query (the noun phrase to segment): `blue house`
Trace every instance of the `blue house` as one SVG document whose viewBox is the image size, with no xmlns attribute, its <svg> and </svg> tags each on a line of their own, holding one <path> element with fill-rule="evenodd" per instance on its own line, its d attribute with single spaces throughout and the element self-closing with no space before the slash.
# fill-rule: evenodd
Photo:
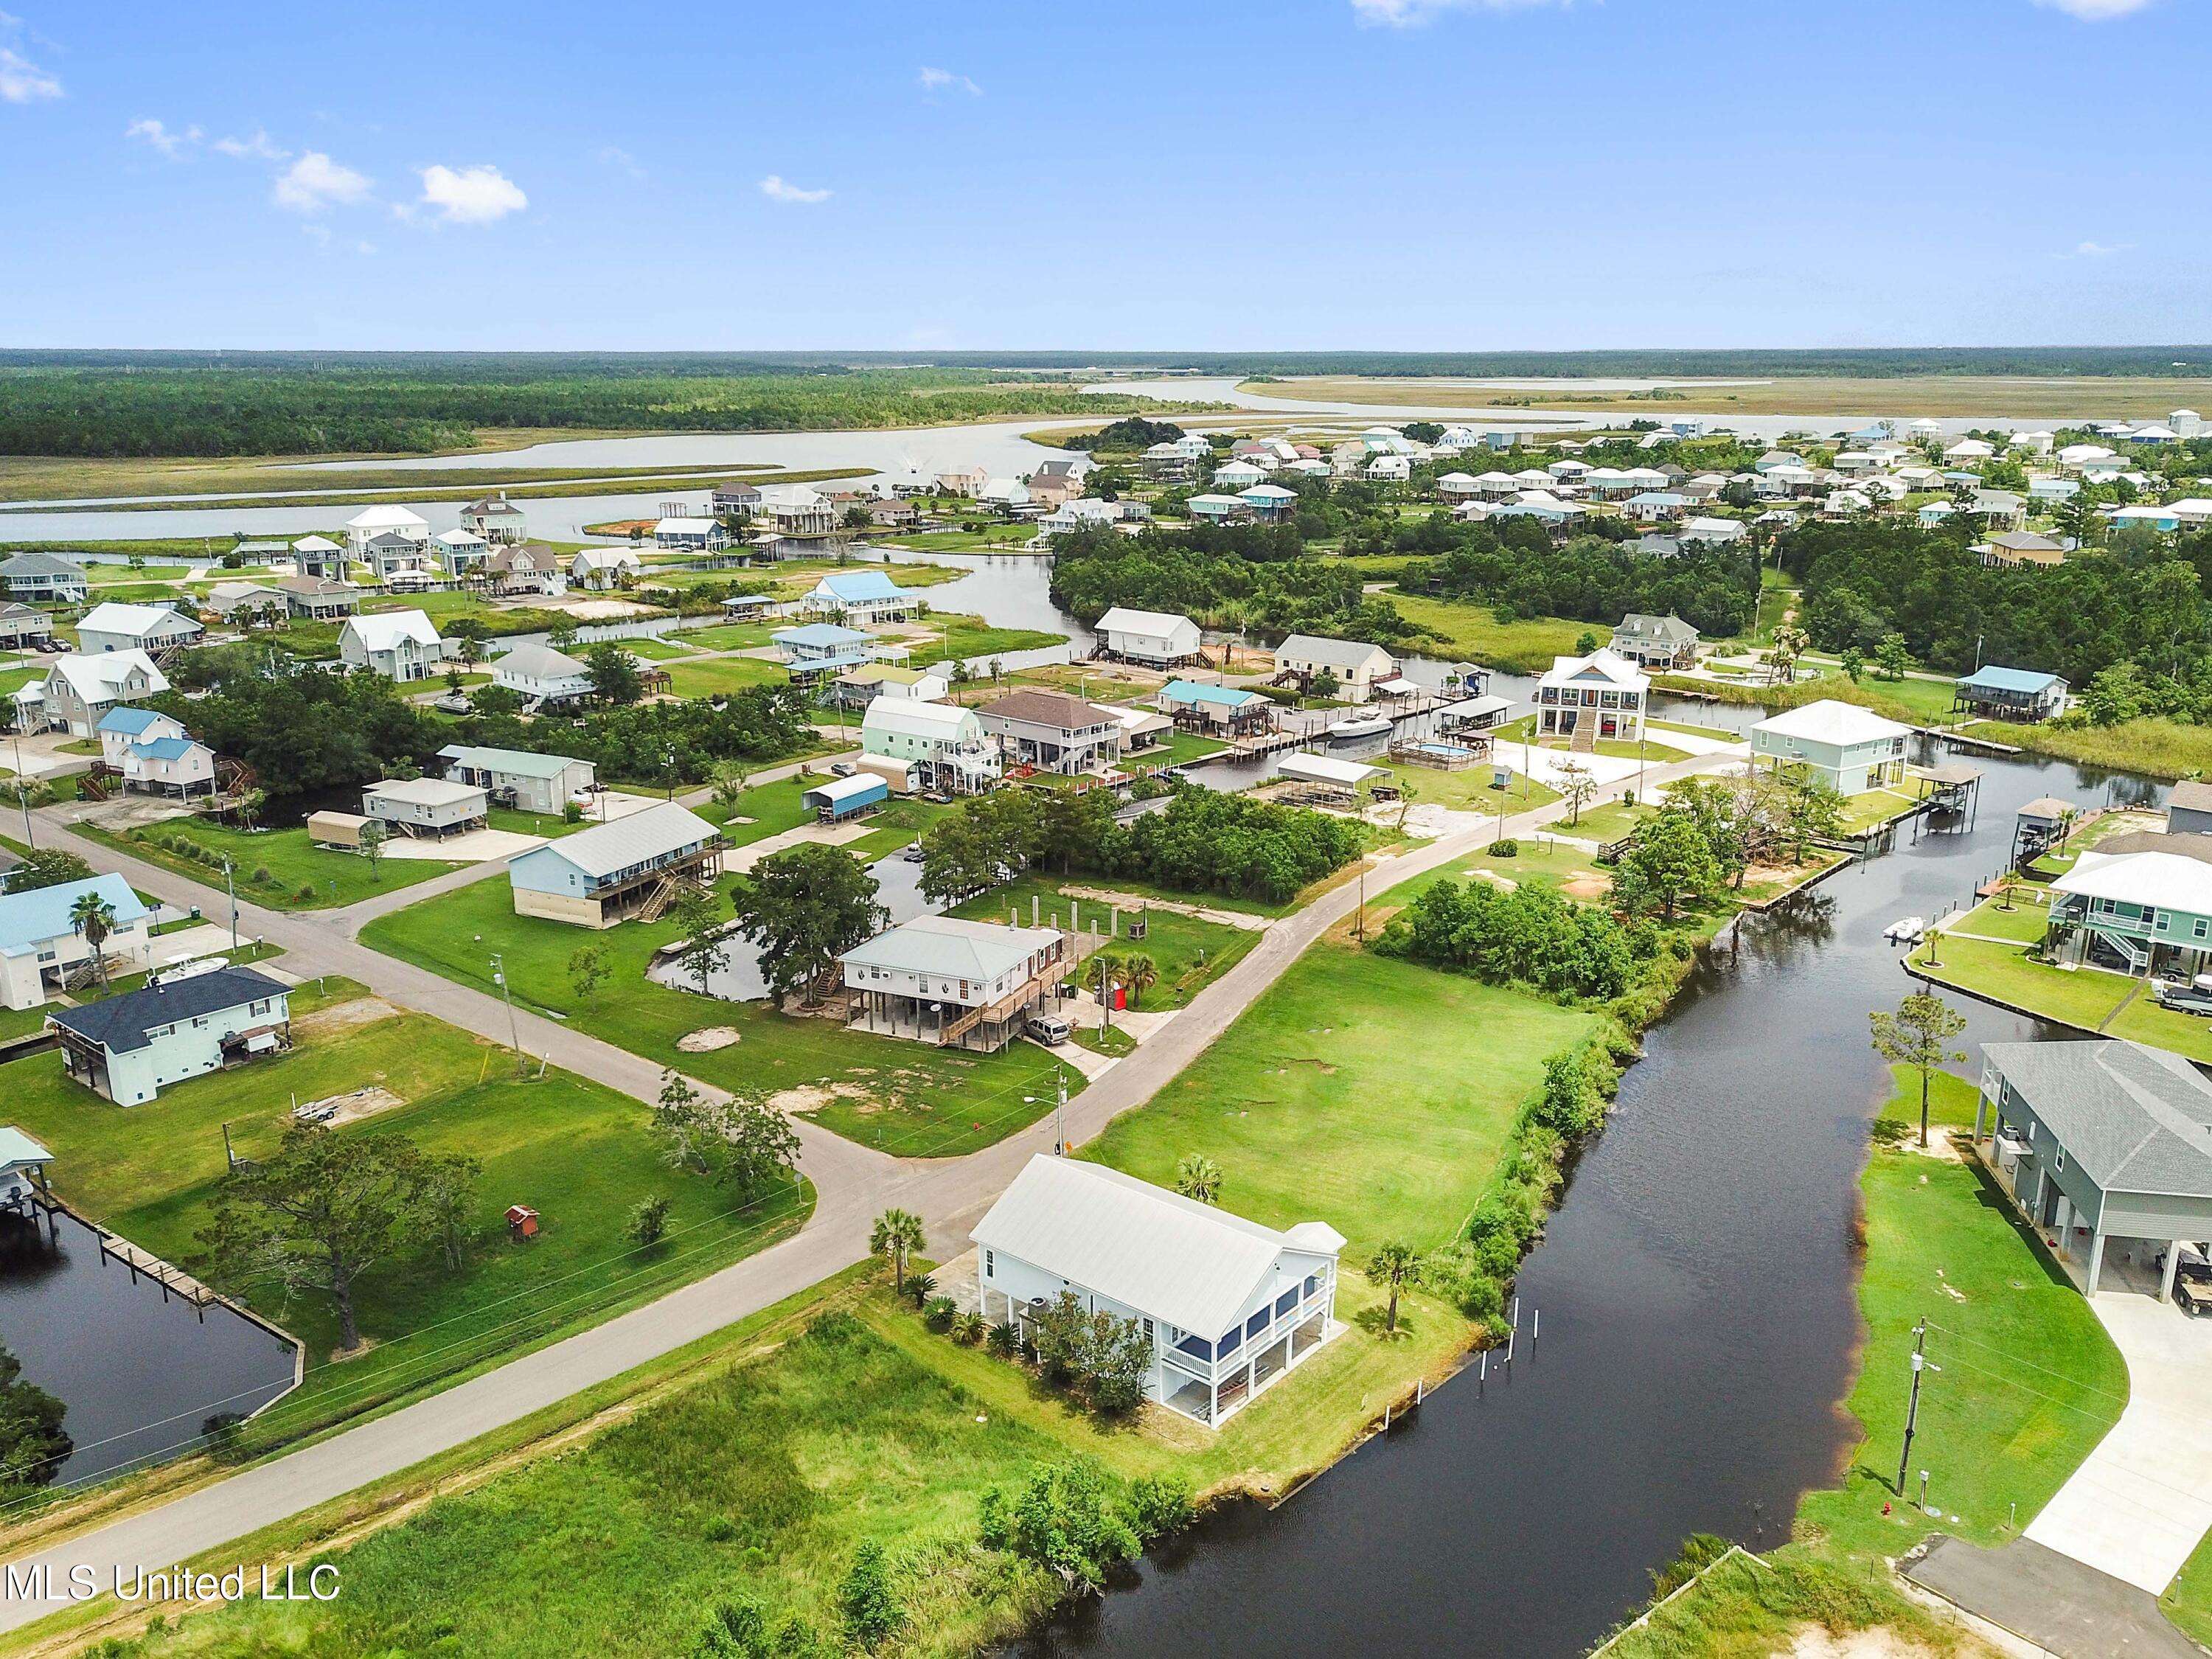
<svg viewBox="0 0 2212 1659">
<path fill-rule="evenodd" d="M 819 623 L 775 630 L 769 637 L 788 665 L 793 680 L 810 680 L 840 673 L 872 660 L 902 660 L 908 653 L 903 647 L 887 645 L 865 632 L 833 623 Z"/>
<path fill-rule="evenodd" d="M 1265 728 L 1269 725 L 1273 703 L 1257 692 L 1224 686 L 1200 684 L 1179 678 L 1169 681 L 1159 692 L 1159 708 L 1182 725 L 1227 729 L 1233 732 Z"/>
<path fill-rule="evenodd" d="M 15 1010 L 38 1006 L 58 992 L 82 986 L 95 977 L 92 948 L 71 914 L 78 901 L 88 896 L 104 902 L 112 919 L 100 951 L 112 972 L 127 973 L 149 966 L 153 914 L 120 874 L 108 873 L 0 896 L 0 1002 Z"/>
<path fill-rule="evenodd" d="M 2069 683 L 2055 674 L 1989 665 L 1955 684 L 1954 712 L 2012 720 L 2040 721 L 2064 711 Z"/>
<path fill-rule="evenodd" d="M 897 586 L 884 571 L 872 570 L 836 573 L 827 576 L 799 602 L 802 611 L 812 616 L 840 617 L 850 623 L 864 623 L 908 619 L 921 608 L 918 596 Z"/>
</svg>

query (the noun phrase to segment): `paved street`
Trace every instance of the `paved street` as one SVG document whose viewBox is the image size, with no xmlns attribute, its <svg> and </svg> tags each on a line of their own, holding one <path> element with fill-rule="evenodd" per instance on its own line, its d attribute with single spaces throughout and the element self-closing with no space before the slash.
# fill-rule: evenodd
<svg viewBox="0 0 2212 1659">
<path fill-rule="evenodd" d="M 78 1563 L 161 1565 L 188 1558 L 410 1466 L 665 1353 L 815 1283 L 864 1256 L 871 1218 L 891 1205 L 917 1211 L 928 1226 L 930 1255 L 947 1258 L 968 1248 L 968 1230 L 1031 1155 L 1051 1151 L 1054 1124 L 1049 1112 L 1036 1125 L 958 1160 L 898 1160 L 858 1146 L 799 1119 L 803 1170 L 818 1188 L 817 1209 L 799 1235 L 661 1298 L 410 1406 L 217 1483 L 82 1534 L 25 1560 L 51 1566 L 57 1583 Z M 1304 950 L 1358 903 L 1358 884 L 1346 884 L 1264 933 L 1252 951 L 1158 1035 L 1069 1103 L 1066 1115 L 1071 1145 L 1091 1139 L 1115 1115 L 1147 1100 L 1243 1013 Z M 509 1013 L 502 1002 L 360 945 L 354 936 L 368 916 L 503 871 L 493 863 L 338 911 L 281 914 L 240 903 L 240 931 L 283 946 L 292 972 L 348 974 L 395 1006 L 422 1011 L 504 1045 Z M 556 1022 L 517 1011 L 521 1046 L 554 1064 L 647 1100 L 659 1093 L 660 1066 Z M 1479 849 L 1502 830 L 1487 820 L 1480 828 L 1419 846 L 1379 865 L 1380 878 L 1395 884 Z M 184 878 L 72 837 L 96 868 L 119 870 L 143 890 L 179 902 L 206 904 L 207 890 Z M 1701 756 L 1650 773 L 1650 787 L 1727 764 L 1727 757 Z M 1565 813 L 1558 804 L 1506 819 L 1501 833 L 1522 836 Z M 48 1610 L 39 1603 L 0 1601 L 0 1631 L 17 1626 Z M 56 807 L 42 815 L 60 841 Z"/>
</svg>

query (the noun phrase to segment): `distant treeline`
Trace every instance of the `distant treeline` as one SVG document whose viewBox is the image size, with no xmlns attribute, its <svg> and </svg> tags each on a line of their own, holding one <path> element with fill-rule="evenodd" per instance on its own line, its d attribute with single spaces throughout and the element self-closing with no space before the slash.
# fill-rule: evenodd
<svg viewBox="0 0 2212 1659">
<path fill-rule="evenodd" d="M 237 358 L 214 362 L 171 353 L 162 363 L 109 362 L 74 367 L 5 366 L 21 354 L 0 354 L 0 454 L 120 458 L 415 453 L 471 447 L 479 428 L 574 428 L 740 432 L 895 428 L 1067 413 L 1114 415 L 1159 408 L 1152 400 L 1123 394 L 1085 395 L 1073 381 L 1046 376 L 1010 386 L 1007 376 L 969 370 L 809 368 L 648 368 L 633 360 L 463 356 L 369 362 L 285 354 L 283 362 Z"/>
<path fill-rule="evenodd" d="M 1771 349 L 1764 349 L 1453 352 L 1285 351 L 1280 352 L 908 351 L 596 353 L 238 352 L 94 350 L 0 350 L 0 368 L 216 368 L 258 373 L 357 373 L 377 376 L 421 376 L 450 381 L 585 378 L 737 377 L 912 369 L 1103 373 L 1115 370 L 1176 371 L 1255 377 L 1266 375 L 1619 376 L 1627 377 L 1795 376 L 1891 377 L 1929 374 L 2169 377 L 2212 377 L 2212 344 L 2112 347 L 2054 346 Z"/>
</svg>

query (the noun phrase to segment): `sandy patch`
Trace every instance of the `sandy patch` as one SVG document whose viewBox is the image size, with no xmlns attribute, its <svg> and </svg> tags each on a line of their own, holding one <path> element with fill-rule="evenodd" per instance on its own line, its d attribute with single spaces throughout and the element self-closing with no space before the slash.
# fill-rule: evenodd
<svg viewBox="0 0 2212 1659">
<path fill-rule="evenodd" d="M 1611 892 L 1611 882 L 1604 878 L 1585 876 L 1575 878 L 1562 884 L 1561 891 L 1568 897 L 1578 899 L 1594 899 L 1606 896 Z"/>
<path fill-rule="evenodd" d="M 368 995 L 333 1005 L 296 1018 L 291 1022 L 294 1038 L 320 1037 L 369 1024 L 398 1014 L 399 1009 L 379 998 Z"/>
<path fill-rule="evenodd" d="M 691 1031 L 678 1038 L 676 1045 L 682 1052 L 693 1053 L 712 1052 L 734 1045 L 741 1041 L 740 1034 L 732 1027 L 718 1026 Z"/>
<path fill-rule="evenodd" d="M 591 621 L 617 620 L 650 613 L 651 607 L 629 601 L 616 599 L 589 599 L 569 603 L 557 607 L 580 620 Z"/>
<path fill-rule="evenodd" d="M 333 1127 L 358 1121 L 405 1105 L 407 1101 L 387 1089 L 374 1085 L 316 1101 L 301 1103 L 301 1109 L 330 1107 L 333 1114 L 326 1121 Z"/>
<path fill-rule="evenodd" d="M 842 845 L 867 836 L 876 826 L 864 818 L 836 824 L 807 823 L 748 844 L 726 855 L 725 868 L 747 874 L 764 858 L 799 844 Z"/>
<path fill-rule="evenodd" d="M 771 1109 L 793 1115 L 810 1115 L 836 1101 L 860 1103 L 860 1109 L 866 1111 L 882 1109 L 866 1086 L 853 1083 L 840 1083 L 833 1085 L 813 1084 L 799 1085 L 770 1094 L 766 1103 Z"/>
<path fill-rule="evenodd" d="M 1933 1651 L 1919 1642 L 1907 1640 L 1887 1627 L 1877 1627 L 1834 1635 L 1817 1626 L 1801 1631 L 1788 1648 L 1777 1650 L 1778 1656 L 1786 1655 L 1788 1659 L 1934 1659 Z"/>
<path fill-rule="evenodd" d="M 442 839 L 422 839 L 394 835 L 384 843 L 383 856 L 387 859 L 460 863 L 483 862 L 508 857 L 544 844 L 545 838 L 486 828 Z"/>
</svg>

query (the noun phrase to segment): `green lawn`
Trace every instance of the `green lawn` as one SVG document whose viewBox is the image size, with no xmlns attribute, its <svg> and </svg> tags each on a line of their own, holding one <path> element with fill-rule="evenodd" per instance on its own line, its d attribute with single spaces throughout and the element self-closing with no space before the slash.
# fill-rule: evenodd
<svg viewBox="0 0 2212 1659">
<path fill-rule="evenodd" d="M 294 994 L 296 1047 L 287 1054 L 167 1087 L 155 1102 L 124 1110 L 67 1079 L 52 1052 L 0 1066 L 11 1118 L 56 1151 L 56 1184 L 72 1204 L 159 1256 L 189 1266 L 224 1164 L 223 1124 L 245 1157 L 275 1145 L 289 1103 L 380 1086 L 404 1102 L 362 1124 L 406 1134 L 429 1150 L 464 1150 L 483 1160 L 471 1266 L 458 1277 L 415 1252 L 370 1270 L 357 1300 L 364 1333 L 376 1346 L 360 1357 L 328 1364 L 337 1335 L 335 1318 L 317 1298 L 257 1291 L 254 1304 L 301 1337 L 308 1347 L 309 1385 L 272 1415 L 271 1435 L 356 1410 L 735 1260 L 791 1230 L 811 1203 L 805 1188 L 780 1186 L 751 1202 L 669 1168 L 648 1132 L 647 1107 L 608 1088 L 556 1071 L 518 1083 L 507 1053 L 428 1016 L 388 1011 L 366 1023 L 316 1027 L 314 1011 L 362 995 L 350 981 L 332 981 L 319 993 L 312 981 Z M 630 1254 L 622 1238 L 630 1207 L 653 1192 L 672 1200 L 669 1243 L 648 1256 Z M 527 1248 L 508 1243 L 501 1212 L 518 1201 L 540 1209 L 544 1231 Z"/>
<path fill-rule="evenodd" d="M 2048 921 L 2048 906 L 2037 901 L 2042 891 L 2022 882 L 2016 887 L 2010 910 L 2001 899 L 1984 900 L 1963 915 L 1947 920 L 1947 929 L 2026 945 L 2040 945 Z"/>
<path fill-rule="evenodd" d="M 697 649 L 734 650 L 765 647 L 771 643 L 771 634 L 788 623 L 763 621 L 716 625 L 696 630 L 682 630 L 674 642 Z"/>
<path fill-rule="evenodd" d="M 2107 726 L 2061 727 L 2048 724 L 2037 726 L 1978 720 L 1966 728 L 1972 735 L 2085 764 L 2137 772 L 2167 780 L 2212 774 L 2212 726 L 2190 725 L 2160 717 L 2144 717 Z"/>
<path fill-rule="evenodd" d="M 1650 805 L 1626 805 L 1616 795 L 1585 808 L 1576 823 L 1562 817 L 1549 827 L 1556 833 L 1607 844 L 1621 840 L 1635 828 L 1656 815 L 1657 808 Z"/>
<path fill-rule="evenodd" d="M 1418 804 L 1442 806 L 1450 810 L 1496 816 L 1502 802 L 1509 816 L 1551 804 L 1560 798 L 1556 790 L 1518 770 L 1518 751 L 1500 748 L 1497 756 L 1515 769 L 1511 783 L 1502 792 L 1493 786 L 1493 764 L 1486 761 L 1455 771 L 1408 764 L 1395 764 L 1378 759 L 1370 763 L 1382 767 L 1401 789 L 1410 785 Z M 1382 808 L 1385 823 L 1395 823 L 1395 810 L 1386 802 Z"/>
<path fill-rule="evenodd" d="M 1136 1005 L 1146 1012 L 1178 1009 L 1249 952 L 1262 936 L 1259 931 L 1203 921 L 1164 909 L 1146 910 L 1146 937 L 1138 941 L 1127 938 L 1128 927 L 1139 913 L 1125 908 L 1120 913 L 1121 932 L 1107 948 L 1124 956 L 1141 953 L 1152 958 L 1159 977 Z M 1092 900 L 1069 900 L 1060 880 L 1030 876 L 960 904 L 951 914 L 967 918 L 1005 921 L 1012 911 L 1022 925 L 1028 925 L 1034 899 L 1048 919 L 1056 912 L 1065 926 L 1073 908 L 1085 927 L 1105 925 L 1114 915 L 1110 907 Z M 1070 884 L 1111 887 L 1111 883 L 1087 884 L 1079 879 Z"/>
<path fill-rule="evenodd" d="M 1668 732 L 1733 743 L 1741 743 L 1746 741 L 1742 734 L 1728 729 L 1683 721 L 1650 720 L 1646 723 L 1647 730 Z"/>
<path fill-rule="evenodd" d="M 417 884 L 458 866 L 447 861 L 380 858 L 373 873 L 368 860 L 357 854 L 317 848 L 304 827 L 248 832 L 194 817 L 174 820 L 121 836 L 86 823 L 71 825 L 74 833 L 191 878 L 221 895 L 225 888 L 221 865 L 209 866 L 181 855 L 161 843 L 179 837 L 232 860 L 239 896 L 267 908 L 287 910 L 323 908 L 354 903 L 379 893 Z M 270 879 L 256 881 L 256 873 L 266 870 Z"/>
<path fill-rule="evenodd" d="M 940 631 L 940 638 L 933 642 L 915 642 L 912 647 L 912 661 L 925 664 L 948 659 L 966 660 L 1066 644 L 1067 635 L 1037 629 L 994 627 L 976 617 L 937 612 L 927 618 L 927 625 Z"/>
<path fill-rule="evenodd" d="M 1653 766 L 1670 763 L 1688 758 L 1688 752 L 1647 738 L 1642 744 L 1612 739 L 1598 739 L 1594 752 L 1611 759 L 1643 759 Z M 1534 716 L 1526 716 L 1498 729 L 1498 739 L 1501 752 L 1509 753 L 1534 733 Z M 1562 754 L 1572 752 L 1569 740 L 1555 738 L 1534 742 L 1534 746 Z"/>
<path fill-rule="evenodd" d="M 2029 960 L 2023 947 L 1946 937 L 1939 942 L 1939 965 L 1928 966 L 1928 946 L 1919 947 L 1908 959 L 1915 974 L 2086 1030 L 2138 1041 L 2212 1063 L 2212 1024 L 2202 1018 L 2160 1008 L 2140 980 L 2087 968 L 2069 971 Z"/>
<path fill-rule="evenodd" d="M 1178 730 L 1169 734 L 1164 754 L 1156 750 L 1131 758 L 1148 763 L 1157 761 L 1165 764 L 1178 765 L 1224 751 L 1231 746 L 1227 742 L 1193 732 Z"/>
<path fill-rule="evenodd" d="M 1904 791 L 1880 787 L 1844 798 L 1842 823 L 1844 835 L 1859 835 L 1890 820 L 1915 804 L 1916 795 Z"/>
<path fill-rule="evenodd" d="M 672 691 L 680 697 L 694 698 L 727 694 L 759 685 L 781 686 L 789 684 L 789 667 L 781 662 L 752 658 L 693 658 L 668 664 Z"/>
<path fill-rule="evenodd" d="M 1486 1187 L 1518 1109 L 1540 1081 L 1543 1060 L 1583 1038 L 1594 1018 L 1457 976 L 1324 940 L 1304 954 L 1201 1058 L 1144 1107 L 1122 1115 L 1081 1154 L 1171 1186 L 1178 1159 L 1194 1151 L 1209 1155 L 1225 1174 L 1225 1206 L 1274 1227 L 1320 1218 L 1351 1239 L 1350 1260 L 1390 1237 L 1425 1245 L 1445 1240 L 1464 1220 Z"/>
<path fill-rule="evenodd" d="M 1535 673 L 1549 668 L 1555 656 L 1573 654 L 1582 635 L 1594 633 L 1602 643 L 1607 630 L 1597 624 L 1551 617 L 1530 618 L 1500 623 L 1489 605 L 1441 599 L 1395 591 L 1386 595 L 1390 604 L 1411 623 L 1436 636 L 1435 654 L 1468 659 L 1512 672 Z"/>
<path fill-rule="evenodd" d="M 691 654 L 689 643 L 649 636 L 638 636 L 622 640 L 619 643 L 623 650 L 641 659 L 655 661 L 670 659 Z M 684 635 L 683 641 L 687 641 L 695 636 Z"/>
<path fill-rule="evenodd" d="M 495 995 L 488 956 L 503 951 L 514 995 L 529 1006 L 557 1013 L 610 1042 L 726 1088 L 753 1095 L 805 1089 L 826 1127 L 901 1156 L 950 1156 L 987 1146 L 1036 1120 L 1050 1092 L 1055 1062 L 1042 1048 L 1019 1041 L 998 1054 L 972 1054 L 844 1030 L 836 1020 L 782 1015 L 762 1002 L 741 1003 L 702 998 L 649 981 L 644 973 L 656 947 L 677 936 L 673 924 L 631 922 L 599 933 L 514 914 L 509 884 L 494 878 L 376 919 L 362 931 L 363 943 Z M 598 942 L 612 950 L 611 977 L 587 1004 L 569 982 L 568 962 L 579 947 Z M 739 1042 L 707 1052 L 684 1053 L 676 1044 L 686 1034 L 718 1026 L 736 1030 Z"/>
</svg>

